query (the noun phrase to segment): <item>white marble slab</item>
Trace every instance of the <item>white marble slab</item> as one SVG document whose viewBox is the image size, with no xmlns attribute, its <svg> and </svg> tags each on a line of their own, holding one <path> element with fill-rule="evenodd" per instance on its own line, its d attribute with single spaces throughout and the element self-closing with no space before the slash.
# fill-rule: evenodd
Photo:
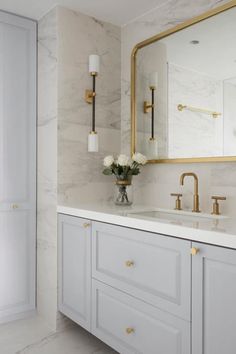
<svg viewBox="0 0 236 354">
<path fill-rule="evenodd" d="M 193 241 L 200 242 L 236 249 L 236 220 L 231 218 L 227 219 L 219 219 L 215 218 L 211 220 L 202 218 L 192 222 L 180 221 L 178 223 L 172 221 L 162 220 L 154 221 L 140 216 L 140 218 L 130 216 L 129 213 L 138 212 L 145 210 L 147 211 L 156 209 L 155 207 L 139 206 L 123 207 L 118 207 L 113 204 L 107 204 L 99 204 L 75 206 L 58 206 L 57 211 L 60 213 L 93 220 L 118 225 L 146 231 L 168 235 Z"/>
</svg>

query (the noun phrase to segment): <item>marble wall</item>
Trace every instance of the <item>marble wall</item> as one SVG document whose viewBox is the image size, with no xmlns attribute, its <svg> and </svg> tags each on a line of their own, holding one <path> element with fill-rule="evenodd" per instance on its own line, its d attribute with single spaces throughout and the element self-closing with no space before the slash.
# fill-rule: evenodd
<svg viewBox="0 0 236 354">
<path fill-rule="evenodd" d="M 112 178 L 102 175 L 102 161 L 104 156 L 112 153 L 117 154 L 120 150 L 120 102 L 121 98 L 120 88 L 121 66 L 121 29 L 116 26 L 99 21 L 83 14 L 59 7 L 58 12 L 58 33 L 59 37 L 58 48 L 58 141 L 58 191 L 59 203 L 76 203 L 96 201 L 104 202 L 113 198 L 113 185 Z M 96 81 L 96 128 L 99 138 L 99 153 L 91 153 L 87 152 L 87 140 L 91 125 L 92 107 L 84 101 L 85 89 L 91 89 L 92 81 L 88 71 L 88 59 L 90 54 L 99 54 L 101 59 L 100 72 Z"/>
<path fill-rule="evenodd" d="M 121 34 L 120 28 L 73 11 L 57 6 L 39 21 L 38 46 L 38 193 L 38 229 L 37 252 L 37 300 L 38 312 L 52 329 L 64 326 L 64 320 L 57 311 L 57 205 L 96 201 L 107 201 L 113 197 L 113 186 L 112 179 L 102 175 L 102 162 L 104 155 L 119 152 L 120 148 L 120 118 Z M 97 79 L 97 129 L 99 136 L 99 153 L 87 153 L 87 137 L 90 130 L 92 107 L 84 101 L 85 89 L 91 89 L 92 80 L 88 72 L 88 58 L 90 54 L 99 54 L 101 58 L 101 71 Z"/>
<path fill-rule="evenodd" d="M 187 180 L 183 190 L 179 185 L 179 177 L 182 172 L 187 171 L 192 171 L 198 173 L 200 185 L 201 209 L 208 212 L 211 210 L 211 201 L 210 196 L 214 194 L 223 195 L 227 197 L 227 201 L 222 203 L 222 212 L 235 216 L 236 190 L 236 163 L 203 163 L 201 164 L 173 164 L 151 165 L 145 167 L 142 174 L 134 179 L 135 199 L 136 203 L 143 203 L 170 208 L 174 207 L 174 200 L 170 197 L 170 193 L 180 191 L 184 193 L 183 204 L 185 208 L 191 208 L 192 204 L 192 197 L 193 183 L 191 179 Z M 170 0 L 162 6 L 126 25 L 122 30 L 122 81 L 121 85 L 122 91 L 121 117 L 122 149 L 125 153 L 130 153 L 130 54 L 135 44 L 141 41 L 176 25 L 190 18 L 200 14 L 227 1 L 211 0 Z"/>
<path fill-rule="evenodd" d="M 57 208 L 57 76 L 58 72 L 57 41 L 57 10 L 53 9 L 39 21 L 38 28 L 38 186 L 37 197 L 38 201 L 37 242 L 37 306 L 39 314 L 43 317 L 50 327 L 56 329 L 57 303 L 57 216 L 56 212 Z"/>
</svg>

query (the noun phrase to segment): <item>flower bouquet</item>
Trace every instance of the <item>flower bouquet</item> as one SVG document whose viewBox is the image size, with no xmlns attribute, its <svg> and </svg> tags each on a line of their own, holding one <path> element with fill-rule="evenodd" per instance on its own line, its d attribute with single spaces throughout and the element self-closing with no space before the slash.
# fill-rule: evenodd
<svg viewBox="0 0 236 354">
<path fill-rule="evenodd" d="M 132 176 L 140 174 L 140 167 L 146 164 L 147 160 L 146 156 L 145 156 L 140 153 L 136 153 L 130 158 L 124 154 L 120 154 L 116 159 L 110 155 L 105 157 L 103 163 L 105 167 L 103 171 L 103 175 L 113 175 L 116 177 L 117 193 L 115 199 L 115 204 L 120 205 L 131 205 L 132 201 L 131 190 Z"/>
</svg>

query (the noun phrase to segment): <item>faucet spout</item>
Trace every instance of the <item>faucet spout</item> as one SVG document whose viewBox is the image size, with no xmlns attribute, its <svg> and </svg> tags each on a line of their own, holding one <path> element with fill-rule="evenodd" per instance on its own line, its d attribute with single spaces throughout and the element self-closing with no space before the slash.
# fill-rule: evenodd
<svg viewBox="0 0 236 354">
<path fill-rule="evenodd" d="M 198 178 L 196 174 L 192 172 L 186 172 L 188 173 L 183 173 L 180 177 L 180 185 L 184 186 L 184 181 L 185 177 L 189 177 L 189 176 L 194 178 L 194 188 L 193 205 L 193 212 L 200 212 L 199 206 L 199 202 L 198 185 Z"/>
</svg>

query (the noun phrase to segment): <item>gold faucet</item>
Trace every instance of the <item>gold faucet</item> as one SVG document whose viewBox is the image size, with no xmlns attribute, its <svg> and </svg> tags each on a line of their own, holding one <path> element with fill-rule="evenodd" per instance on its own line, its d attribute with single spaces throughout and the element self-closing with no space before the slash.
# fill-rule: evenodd
<svg viewBox="0 0 236 354">
<path fill-rule="evenodd" d="M 193 206 L 193 212 L 200 212 L 199 206 L 199 202 L 198 185 L 198 178 L 196 174 L 191 172 L 186 172 L 188 173 L 183 173 L 180 177 L 180 185 L 184 186 L 184 179 L 186 176 L 190 176 L 194 178 L 194 189 Z"/>
</svg>

